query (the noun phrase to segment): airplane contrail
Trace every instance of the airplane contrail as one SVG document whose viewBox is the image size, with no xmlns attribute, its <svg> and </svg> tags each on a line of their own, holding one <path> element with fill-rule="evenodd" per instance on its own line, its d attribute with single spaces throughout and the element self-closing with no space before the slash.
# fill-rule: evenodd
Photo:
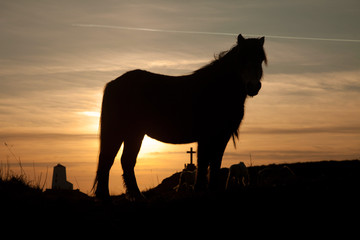
<svg viewBox="0 0 360 240">
<path fill-rule="evenodd" d="M 187 34 L 192 34 L 213 35 L 232 36 L 236 36 L 239 34 L 235 33 L 218 32 L 196 31 L 192 31 L 170 30 L 161 29 L 147 28 L 131 27 L 119 26 L 110 25 L 90 24 L 73 24 L 71 25 L 75 27 L 96 28 L 118 29 L 121 30 L 142 31 L 153 32 L 176 33 Z M 268 38 L 281 39 L 298 40 L 302 40 L 323 41 L 346 42 L 360 42 L 360 40 L 356 39 L 349 39 L 327 38 L 304 37 L 290 36 L 268 35 L 265 36 Z M 259 35 L 251 34 L 244 34 L 244 35 L 252 37 L 259 37 Z"/>
<path fill-rule="evenodd" d="M 76 27 L 101 28 L 116 29 L 125 30 L 141 31 L 156 32 L 175 33 L 194 34 L 216 35 L 235 36 L 237 36 L 237 34 L 230 33 L 214 32 L 191 31 L 170 30 L 159 29 L 130 27 L 119 26 L 107 25 L 89 24 L 73 24 L 71 25 Z"/>
</svg>

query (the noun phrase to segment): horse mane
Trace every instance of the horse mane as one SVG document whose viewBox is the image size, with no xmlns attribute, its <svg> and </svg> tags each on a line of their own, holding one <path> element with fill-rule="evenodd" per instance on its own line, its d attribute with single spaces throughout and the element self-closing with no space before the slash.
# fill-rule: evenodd
<svg viewBox="0 0 360 240">
<path fill-rule="evenodd" d="M 194 71 L 193 73 L 194 75 L 199 74 L 206 74 L 219 73 L 216 71 L 219 68 L 229 67 L 229 65 L 233 65 L 234 64 L 231 60 L 231 58 L 236 54 L 234 53 L 238 50 L 237 47 L 239 45 L 234 45 L 230 50 L 222 51 L 219 53 L 214 55 L 214 60 L 199 69 Z M 231 133 L 231 137 L 233 141 L 234 146 L 236 149 L 236 141 L 239 137 L 239 127 Z"/>
<path fill-rule="evenodd" d="M 237 55 L 235 54 L 239 54 L 239 50 L 238 45 L 237 43 L 236 45 L 232 46 L 230 50 L 222 51 L 219 53 L 214 55 L 214 60 L 210 62 L 210 63 L 193 72 L 194 73 L 199 73 L 210 70 L 212 68 L 220 65 L 221 67 L 225 62 L 228 66 L 229 64 L 234 65 L 233 61 L 228 61 L 233 57 Z M 259 52 L 257 57 L 263 60 L 266 66 L 268 62 L 265 51 L 264 50 L 260 52 Z M 259 38 L 246 39 L 249 41 L 254 40 L 259 40 Z"/>
<path fill-rule="evenodd" d="M 246 48 L 240 50 L 238 43 L 230 48 L 230 50 L 222 51 L 219 53 L 214 55 L 214 60 L 204 66 L 193 72 L 193 75 L 200 74 L 204 74 L 209 76 L 207 77 L 216 77 L 220 73 L 224 74 L 224 70 L 227 71 L 230 69 L 236 69 L 236 61 L 233 61 L 233 58 L 238 56 L 240 54 L 245 53 L 249 50 Z M 262 51 L 257 52 L 257 58 L 262 59 L 267 66 L 267 60 L 266 53 L 262 47 Z M 232 140 L 235 148 L 236 148 L 236 142 L 235 138 L 238 139 L 239 137 L 239 127 L 231 133 Z M 258 44 L 258 40 L 261 38 L 251 38 L 246 40 L 249 42 L 250 40 L 251 44 Z M 231 78 L 236 78 L 236 72 L 230 72 L 226 72 L 227 76 Z"/>
<path fill-rule="evenodd" d="M 206 72 L 212 69 L 217 66 L 222 65 L 226 60 L 226 63 L 231 54 L 229 56 L 230 51 L 232 54 L 235 50 L 234 49 L 238 46 L 236 45 L 229 50 L 223 51 L 217 54 L 214 54 L 214 60 L 209 63 L 206 65 L 193 72 L 193 74 L 201 73 Z"/>
</svg>

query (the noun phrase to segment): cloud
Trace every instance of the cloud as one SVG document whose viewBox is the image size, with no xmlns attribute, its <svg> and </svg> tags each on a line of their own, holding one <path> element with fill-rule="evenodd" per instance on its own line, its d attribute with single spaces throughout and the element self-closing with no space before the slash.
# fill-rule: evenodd
<svg viewBox="0 0 360 240">
<path fill-rule="evenodd" d="M 278 74 L 288 74 L 325 73 L 346 72 L 359 71 L 359 64 L 360 64 L 358 52 L 360 51 L 360 44 L 355 44 L 328 42 L 317 42 L 295 41 L 282 41 L 269 39 L 265 41 L 265 49 L 268 59 L 268 66 L 265 70 L 265 73 Z"/>
<path fill-rule="evenodd" d="M 52 133 L 44 132 L 46 133 L 36 132 L 5 132 L 1 131 L 0 134 L 0 139 L 5 142 L 9 140 L 11 141 L 20 139 L 25 140 L 47 140 L 51 139 L 64 140 L 64 141 L 72 139 L 97 139 L 98 135 L 97 134 L 89 133 L 73 134 L 69 133 Z"/>
<path fill-rule="evenodd" d="M 315 73 L 304 73 L 282 74 L 284 73 L 276 74 L 271 74 L 265 75 L 264 81 L 274 90 L 277 88 L 286 93 L 287 91 L 289 95 L 297 95 L 297 91 L 299 95 L 315 94 L 322 95 L 332 93 L 358 93 L 360 88 L 360 83 L 359 78 L 360 70 L 358 69 L 353 71 L 342 71 L 332 72 L 334 71 Z"/>
<path fill-rule="evenodd" d="M 13 131 L 0 131 L 0 159 L 2 163 L 8 159 L 9 163 L 18 164 L 18 160 L 14 159 L 4 145 L 5 142 L 10 146 L 18 158 L 20 158 L 22 163 L 31 163 L 35 162 L 36 164 L 45 163 L 52 163 L 65 162 L 69 163 L 74 162 L 91 162 L 95 167 L 98 154 L 98 135 L 91 133 L 78 133 L 80 134 L 62 133 L 40 132 L 33 128 L 31 133 L 22 131 L 17 132 Z"/>
<path fill-rule="evenodd" d="M 259 134 L 263 135 L 265 134 L 276 135 L 291 134 L 289 135 L 300 134 L 336 134 L 340 133 L 341 134 L 360 135 L 360 125 L 355 125 L 351 126 L 345 125 L 347 126 L 327 126 L 325 127 L 321 126 L 321 127 L 317 126 L 309 127 L 287 128 L 286 127 L 280 128 L 246 128 L 240 133 L 245 134 Z"/>
<path fill-rule="evenodd" d="M 266 35 L 265 48 L 270 62 L 265 71 L 262 90 L 258 96 L 247 101 L 244 121 L 241 127 L 239 151 L 245 152 L 244 158 L 248 160 L 248 152 L 253 152 L 254 161 L 261 158 L 270 161 L 280 159 L 323 159 L 344 156 L 349 152 L 357 152 L 359 128 L 359 68 L 360 36 L 358 32 L 359 15 L 356 1 L 332 2 L 317 1 L 280 1 L 275 3 L 266 1 L 250 1 L 246 2 L 230 1 L 147 1 L 97 1 L 83 2 L 65 1 L 33 2 L 19 0 L 0 3 L 2 37 L 0 41 L 0 123 L 2 127 L 0 138 L 14 143 L 23 158 L 29 161 L 51 162 L 64 161 L 70 162 L 89 161 L 95 166 L 98 152 L 98 118 L 90 116 L 100 111 L 102 91 L 106 83 L 127 71 L 138 68 L 170 75 L 181 75 L 191 72 L 212 60 L 214 54 L 228 49 L 235 44 L 237 33 L 247 33 L 249 37 Z M 178 147 L 172 148 L 167 145 L 163 152 L 165 157 L 174 158 L 179 155 L 180 168 L 184 158 Z M 163 154 L 148 154 L 154 159 Z M 226 156 L 238 161 L 236 154 Z M 160 157 L 158 167 L 163 164 Z M 316 150 L 320 145 L 324 150 Z M 6 161 L 6 153 L 1 159 Z"/>
</svg>

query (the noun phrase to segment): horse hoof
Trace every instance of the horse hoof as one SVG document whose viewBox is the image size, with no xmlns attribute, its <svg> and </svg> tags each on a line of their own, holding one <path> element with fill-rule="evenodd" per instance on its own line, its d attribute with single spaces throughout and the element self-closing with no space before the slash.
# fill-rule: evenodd
<svg viewBox="0 0 360 240">
<path fill-rule="evenodd" d="M 98 198 L 96 197 L 94 201 L 95 201 L 95 203 L 105 207 L 111 206 L 110 207 L 114 205 L 112 200 L 109 198 L 104 199 L 102 198 Z"/>
<path fill-rule="evenodd" d="M 103 205 L 111 205 L 112 203 L 110 196 L 108 192 L 109 191 L 96 191 L 95 194 L 95 202 L 100 203 Z"/>
<path fill-rule="evenodd" d="M 105 206 L 112 205 L 112 201 L 109 195 L 107 196 L 95 196 L 94 202 L 95 201 L 96 203 L 100 203 L 102 205 L 107 205 Z"/>
<path fill-rule="evenodd" d="M 208 190 L 207 185 L 207 184 L 196 183 L 194 187 L 194 191 L 198 193 L 202 193 L 207 191 Z"/>
<path fill-rule="evenodd" d="M 131 202 L 145 202 L 146 200 L 145 196 L 139 191 L 128 191 L 126 194 L 126 199 L 130 201 Z"/>
</svg>

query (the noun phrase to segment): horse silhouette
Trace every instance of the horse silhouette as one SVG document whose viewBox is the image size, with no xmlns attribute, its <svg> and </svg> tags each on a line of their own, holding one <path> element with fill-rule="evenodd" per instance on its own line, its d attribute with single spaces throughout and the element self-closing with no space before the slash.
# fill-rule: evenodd
<svg viewBox="0 0 360 240">
<path fill-rule="evenodd" d="M 249 185 L 249 179 L 250 181 L 248 170 L 244 162 L 239 162 L 241 163 L 231 165 L 229 169 L 228 177 L 226 183 L 226 190 L 228 191 L 232 191 L 241 190 Z"/>
<path fill-rule="evenodd" d="M 262 63 L 268 64 L 263 46 L 265 38 L 253 38 L 245 39 L 240 33 L 237 38 L 237 44 L 227 51 L 222 52 L 209 64 L 195 71 L 191 74 L 182 76 L 168 76 L 141 70 L 130 71 L 107 84 L 104 91 L 101 114 L 100 151 L 97 172 L 93 188 L 97 197 L 101 199 L 109 199 L 108 183 L 110 170 L 121 145 L 124 144 L 121 160 L 124 184 L 126 188 L 126 194 L 131 201 L 143 198 L 136 181 L 134 169 L 139 151 L 145 134 L 164 143 L 180 144 L 198 142 L 198 167 L 195 186 L 195 190 L 203 191 L 208 187 L 212 190 L 216 190 L 218 186 L 219 171 L 223 155 L 228 142 L 232 137 L 234 142 L 238 135 L 240 124 L 244 114 L 244 106 L 247 96 L 256 96 L 261 88 L 262 68 Z M 210 165 L 209 185 L 207 179 L 207 172 Z"/>
</svg>

